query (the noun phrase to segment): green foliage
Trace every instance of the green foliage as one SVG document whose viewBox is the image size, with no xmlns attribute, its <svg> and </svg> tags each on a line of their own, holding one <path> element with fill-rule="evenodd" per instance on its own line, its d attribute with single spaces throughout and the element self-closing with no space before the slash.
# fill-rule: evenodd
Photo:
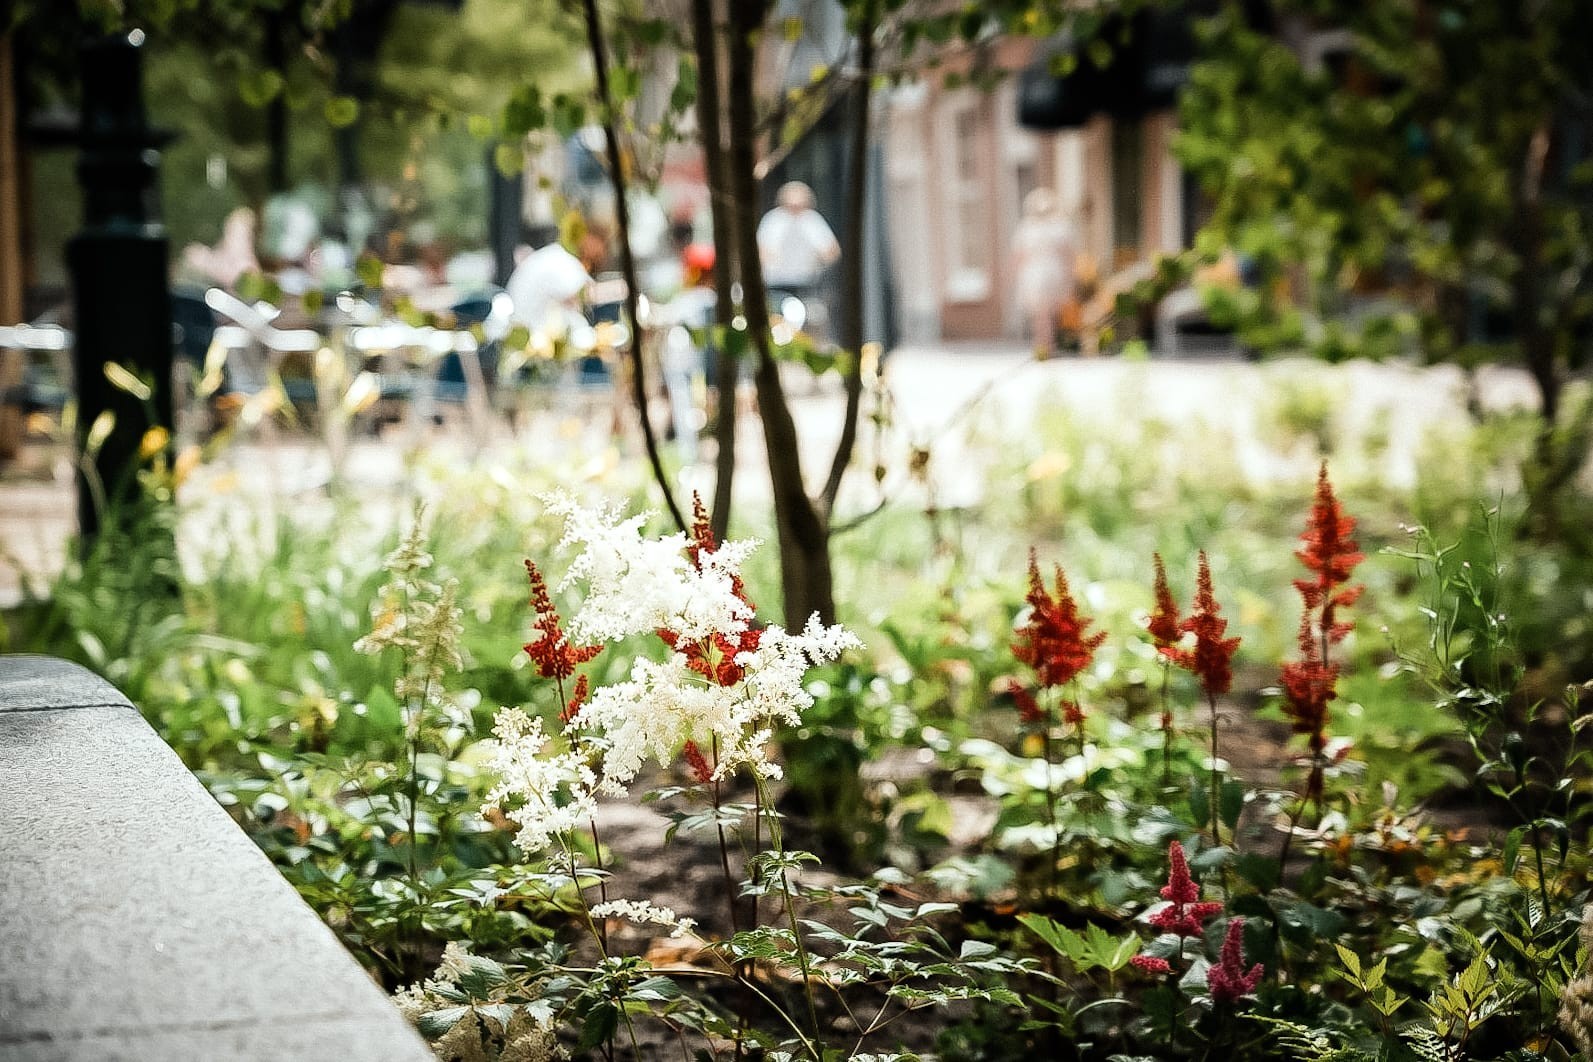
<svg viewBox="0 0 1593 1062">
<path fill-rule="evenodd" d="M 1213 215 L 1196 243 L 1195 257 L 1208 263 L 1229 252 L 1247 261 L 1258 280 L 1243 291 L 1210 293 L 1211 312 L 1261 350 L 1310 350 L 1330 359 L 1407 353 L 1469 367 L 1497 359 L 1525 363 L 1538 382 L 1551 423 L 1566 373 L 1585 363 L 1588 347 L 1582 337 L 1593 311 L 1588 184 L 1565 108 L 1588 91 L 1590 9 L 1575 0 L 1556 0 L 1527 11 L 1509 2 L 1429 5 L 1399 0 L 1381 4 L 1299 2 L 1272 6 L 1275 24 L 1299 15 L 1313 26 L 1346 34 L 1347 46 L 1325 57 L 1253 26 L 1236 3 L 1202 25 L 1202 55 L 1181 98 L 1177 154 L 1211 199 Z"/>
</svg>

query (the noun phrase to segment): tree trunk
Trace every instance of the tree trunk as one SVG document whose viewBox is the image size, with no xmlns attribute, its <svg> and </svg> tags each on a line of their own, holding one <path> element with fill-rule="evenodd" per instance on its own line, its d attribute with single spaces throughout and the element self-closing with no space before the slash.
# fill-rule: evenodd
<svg viewBox="0 0 1593 1062">
<path fill-rule="evenodd" d="M 1557 498 L 1564 486 L 1574 479 L 1583 461 L 1583 454 L 1560 453 L 1556 441 L 1564 377 L 1555 352 L 1555 333 L 1543 322 L 1544 302 L 1540 283 L 1544 241 L 1541 198 L 1544 170 L 1551 146 L 1552 130 L 1542 126 L 1529 140 L 1516 190 L 1513 246 L 1518 259 L 1514 285 L 1513 320 L 1525 363 L 1539 391 L 1541 419 L 1531 473 L 1527 478 L 1531 526 L 1547 536 L 1557 534 Z"/>
<path fill-rule="evenodd" d="M 712 272 L 715 295 L 715 320 L 721 340 L 718 351 L 717 386 L 715 485 L 710 521 L 712 533 L 718 542 L 728 537 L 731 516 L 736 455 L 737 387 L 741 361 L 728 359 L 724 337 L 728 337 L 735 314 L 732 293 L 736 241 L 732 212 L 722 208 L 731 198 L 727 179 L 719 71 L 719 42 L 713 0 L 692 0 L 693 39 L 698 68 L 697 114 L 704 155 L 715 258 Z"/>
<path fill-rule="evenodd" d="M 842 300 L 839 339 L 842 349 L 851 355 L 850 364 L 842 369 L 846 403 L 841 435 L 819 503 L 826 524 L 831 524 L 836 499 L 855 447 L 862 390 L 862 349 L 864 341 L 864 254 L 872 78 L 875 64 L 874 32 L 877 13 L 872 3 L 864 5 L 858 25 L 858 82 L 854 90 L 850 114 L 853 124 L 848 160 L 847 191 L 844 225 L 846 254 L 842 262 Z"/>
<path fill-rule="evenodd" d="M 679 530 L 686 531 L 688 526 L 678 505 L 661 457 L 648 406 L 643 348 L 643 328 L 639 313 L 639 278 L 631 245 L 624 165 L 609 86 L 607 48 L 595 0 L 584 0 L 587 35 L 594 67 L 595 84 L 609 165 L 610 181 L 615 194 L 615 216 L 621 269 L 626 287 L 625 303 L 630 335 L 629 352 L 633 377 L 633 392 L 646 451 L 653 476 L 671 516 Z"/>
<path fill-rule="evenodd" d="M 287 99 L 287 83 L 288 71 L 285 14 L 280 10 L 267 10 L 264 14 L 265 44 L 266 62 L 282 79 L 281 87 L 268 103 L 266 108 L 267 170 L 267 186 L 269 194 L 274 195 L 288 191 L 290 185 L 288 156 L 289 152 L 289 133 Z"/>
<path fill-rule="evenodd" d="M 770 471 L 781 560 L 784 613 L 788 626 L 801 626 L 815 611 L 824 623 L 835 622 L 828 526 L 806 493 L 795 426 L 771 349 L 767 297 L 756 240 L 758 200 L 755 166 L 756 131 L 754 109 L 753 35 L 761 28 L 767 12 L 766 0 L 751 0 L 731 4 L 731 31 L 727 48 L 729 137 L 728 156 L 738 255 L 743 289 L 743 309 L 757 354 L 756 384 Z"/>
</svg>

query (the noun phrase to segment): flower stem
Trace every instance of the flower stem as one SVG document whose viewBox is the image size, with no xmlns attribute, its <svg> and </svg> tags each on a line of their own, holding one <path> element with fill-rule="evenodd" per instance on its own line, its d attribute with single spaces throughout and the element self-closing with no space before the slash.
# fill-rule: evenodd
<svg viewBox="0 0 1593 1062">
<path fill-rule="evenodd" d="M 1210 710 L 1210 736 L 1211 754 L 1210 777 L 1210 803 L 1209 812 L 1213 844 L 1215 848 L 1221 845 L 1220 830 L 1221 819 L 1220 806 L 1220 776 L 1218 755 L 1219 717 L 1215 696 L 1208 691 L 1208 702 Z"/>
<path fill-rule="evenodd" d="M 792 935 L 803 979 L 803 992 L 814 1042 L 820 1040 L 821 1036 L 813 993 L 811 963 L 794 910 L 794 901 L 788 874 L 783 866 L 779 873 L 780 884 L 788 926 Z M 777 855 L 784 856 L 784 850 L 777 815 L 765 791 L 766 782 L 761 776 L 754 774 L 755 783 L 760 795 L 760 804 L 768 809 L 770 828 L 770 841 L 772 849 Z M 822 1062 L 822 1055 L 814 1053 L 815 1062 Z M 812 1042 L 806 1042 L 810 1051 L 814 1050 Z"/>
</svg>

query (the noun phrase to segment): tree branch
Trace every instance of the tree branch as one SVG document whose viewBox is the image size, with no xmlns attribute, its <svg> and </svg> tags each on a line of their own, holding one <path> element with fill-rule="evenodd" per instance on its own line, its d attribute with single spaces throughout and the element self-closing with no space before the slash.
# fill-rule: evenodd
<svg viewBox="0 0 1593 1062">
<path fill-rule="evenodd" d="M 633 375 L 633 395 L 637 408 L 645 446 L 654 478 L 661 491 L 670 514 L 679 530 L 686 531 L 688 526 L 677 503 L 661 458 L 648 407 L 643 352 L 642 325 L 639 319 L 639 297 L 638 276 L 629 234 L 629 219 L 624 171 L 610 89 L 606 46 L 595 0 L 583 0 L 588 40 L 594 67 L 595 83 L 609 163 L 610 180 L 615 193 L 616 225 L 622 272 L 626 286 L 625 303 L 630 332 L 629 353 Z"/>
</svg>

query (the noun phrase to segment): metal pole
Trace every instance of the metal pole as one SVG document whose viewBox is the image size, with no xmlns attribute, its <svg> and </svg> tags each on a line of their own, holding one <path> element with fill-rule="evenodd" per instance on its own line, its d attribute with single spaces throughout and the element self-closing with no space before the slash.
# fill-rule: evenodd
<svg viewBox="0 0 1593 1062">
<path fill-rule="evenodd" d="M 91 476 L 97 479 L 108 507 L 114 511 L 136 499 L 140 444 L 151 427 L 172 425 L 171 391 L 173 342 L 166 234 L 159 220 L 156 179 L 162 138 L 148 127 L 143 103 L 141 77 L 142 30 L 90 41 L 81 48 L 82 104 L 79 174 L 84 200 L 84 228 L 68 243 L 67 258 L 73 289 L 79 445 L 103 412 L 114 416 L 114 426 L 88 468 L 79 471 L 79 520 L 85 545 L 99 532 L 102 518 Z M 108 363 L 116 363 L 148 383 L 151 394 L 145 401 L 112 384 L 105 373 Z"/>
</svg>

